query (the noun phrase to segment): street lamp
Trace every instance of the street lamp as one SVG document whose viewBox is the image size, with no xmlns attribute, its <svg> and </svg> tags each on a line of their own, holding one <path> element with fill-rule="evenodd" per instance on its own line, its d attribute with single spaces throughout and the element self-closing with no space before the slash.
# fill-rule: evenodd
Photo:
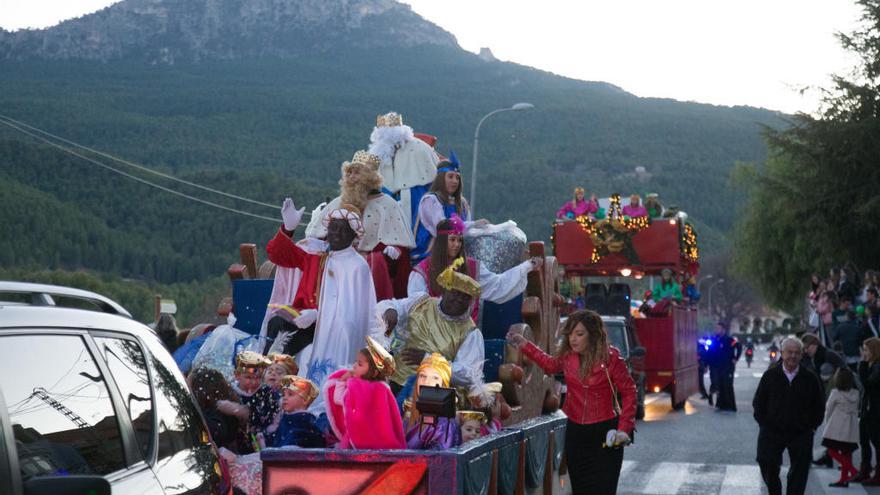
<svg viewBox="0 0 880 495">
<path fill-rule="evenodd" d="M 711 285 L 710 286 L 708 292 L 708 301 L 709 317 L 712 318 L 713 314 L 711 300 L 712 302 L 712 290 L 718 285 L 726 281 L 724 280 L 726 279 L 721 278 Z"/>
<path fill-rule="evenodd" d="M 474 137 L 471 186 L 470 199 L 470 210 L 471 218 L 475 219 L 474 213 L 475 209 L 475 198 L 478 155 L 479 137 L 480 129 L 484 121 L 496 114 L 508 111 L 520 111 L 534 108 L 534 104 L 521 102 L 514 105 L 508 108 L 497 109 L 487 114 L 481 119 L 476 127 Z"/>
</svg>

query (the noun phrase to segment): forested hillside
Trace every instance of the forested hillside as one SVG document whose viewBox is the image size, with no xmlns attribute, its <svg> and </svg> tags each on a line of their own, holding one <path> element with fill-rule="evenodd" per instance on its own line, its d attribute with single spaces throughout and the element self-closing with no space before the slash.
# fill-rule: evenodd
<svg viewBox="0 0 880 495">
<path fill-rule="evenodd" d="M 489 111 L 523 101 L 536 105 L 533 111 L 504 113 L 486 122 L 481 133 L 477 215 L 497 222 L 514 218 L 532 239 L 548 240 L 553 214 L 578 184 L 601 195 L 658 192 L 667 205 L 681 205 L 696 222 L 705 246 L 719 246 L 732 226 L 739 197 L 728 185 L 728 173 L 737 161 L 751 162 L 764 160 L 763 126 L 784 126 L 779 114 L 754 108 L 731 108 L 636 97 L 609 84 L 573 80 L 510 63 L 484 61 L 454 46 L 415 44 L 391 49 L 361 49 L 342 41 L 314 52 L 179 61 L 173 64 L 151 64 L 140 57 L 99 60 L 48 60 L 37 53 L 0 62 L 0 113 L 95 148 L 213 187 L 276 205 L 288 194 L 310 208 L 337 192 L 340 163 L 367 144 L 377 114 L 396 109 L 416 131 L 437 135 L 440 153 L 454 149 L 463 162 L 465 189 L 469 192 L 472 137 L 476 122 Z M 0 126 L 0 266 L 85 269 L 166 283 L 195 281 L 217 276 L 234 260 L 241 241 L 264 245 L 278 224 L 223 212 L 135 183 Z M 183 188 L 188 193 L 275 218 L 278 210 L 242 204 Z M 645 175 L 633 174 L 636 166 L 645 166 Z"/>
</svg>

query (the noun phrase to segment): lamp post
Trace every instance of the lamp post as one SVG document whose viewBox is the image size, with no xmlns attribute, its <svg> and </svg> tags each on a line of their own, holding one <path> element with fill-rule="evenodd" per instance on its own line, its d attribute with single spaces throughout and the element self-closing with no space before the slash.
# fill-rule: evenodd
<svg viewBox="0 0 880 495">
<path fill-rule="evenodd" d="M 711 300 L 712 302 L 712 292 L 715 287 L 720 284 L 726 281 L 724 280 L 726 279 L 721 278 L 711 285 L 710 286 L 708 292 L 708 299 L 707 304 L 708 302 L 709 315 L 711 319 L 713 315 L 712 308 Z"/>
<path fill-rule="evenodd" d="M 478 157 L 479 137 L 480 129 L 483 123 L 490 117 L 496 114 L 508 111 L 520 111 L 534 108 L 534 105 L 530 103 L 517 103 L 508 108 L 497 109 L 487 114 L 481 119 L 476 127 L 474 137 L 471 186 L 470 197 L 470 210 L 471 218 L 477 218 L 474 216 L 475 206 L 475 198 L 477 170 Z"/>
<path fill-rule="evenodd" d="M 714 276 L 713 274 L 709 274 L 700 278 L 697 283 L 697 292 L 701 294 L 700 289 L 702 283 L 706 280 L 713 278 Z M 697 319 L 699 323 L 699 321 L 700 301 L 699 300 L 696 306 L 697 308 Z"/>
</svg>

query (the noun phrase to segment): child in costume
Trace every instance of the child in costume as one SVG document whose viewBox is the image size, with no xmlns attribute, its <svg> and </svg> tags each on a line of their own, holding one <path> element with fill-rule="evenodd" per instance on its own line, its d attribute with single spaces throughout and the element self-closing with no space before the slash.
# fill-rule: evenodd
<svg viewBox="0 0 880 495">
<path fill-rule="evenodd" d="M 263 377 L 263 384 L 268 386 L 272 389 L 279 392 L 279 398 L 282 385 L 282 378 L 288 375 L 298 375 L 299 368 L 292 356 L 286 354 L 270 353 L 267 357 L 272 364 L 267 367 Z"/>
<path fill-rule="evenodd" d="M 411 449 L 440 450 L 455 447 L 461 443 L 460 429 L 455 418 L 438 417 L 433 425 L 422 424 L 420 414 L 416 407 L 416 403 L 418 399 L 420 387 L 449 387 L 452 372 L 451 365 L 448 360 L 438 353 L 433 353 L 424 359 L 416 372 L 416 379 L 411 398 L 404 402 L 404 429 L 406 433 L 406 446 Z"/>
<path fill-rule="evenodd" d="M 394 359 L 378 342 L 367 336 L 367 347 L 359 351 L 351 370 L 343 369 L 336 371 L 329 377 L 325 387 L 328 420 L 339 441 L 338 448 L 373 449 L 405 449 L 403 427 L 394 397 L 386 381 L 387 377 L 394 372 Z"/>
<path fill-rule="evenodd" d="M 237 454 L 243 454 L 251 451 L 251 447 L 246 438 L 244 424 L 238 418 L 224 414 L 218 409 L 218 401 L 228 401 L 234 403 L 238 403 L 238 397 L 220 371 L 202 367 L 192 371 L 187 378 L 187 383 L 202 412 L 212 440 L 218 448 L 223 447 Z"/>
<path fill-rule="evenodd" d="M 267 446 L 274 447 L 295 446 L 305 448 L 320 448 L 325 446 L 324 437 L 317 424 L 317 418 L 306 410 L 318 395 L 318 390 L 315 384 L 309 380 L 295 375 L 286 375 L 280 379 L 281 398 L 280 403 L 280 410 L 272 424 L 267 427 L 265 435 Z"/>
<path fill-rule="evenodd" d="M 581 186 L 574 189 L 574 197 L 572 201 L 568 201 L 561 207 L 557 213 L 557 218 L 561 219 L 563 218 L 574 219 L 580 216 L 588 215 L 592 219 L 594 214 L 599 210 L 597 198 L 593 194 L 589 201 L 585 200 L 585 191 Z"/>
<path fill-rule="evenodd" d="M 227 414 L 231 414 L 247 421 L 249 433 L 255 437 L 273 422 L 274 418 L 278 411 L 278 394 L 268 385 L 262 384 L 263 377 L 267 368 L 274 363 L 262 355 L 252 351 L 243 351 L 236 358 L 235 381 L 232 385 L 234 391 L 238 394 L 241 403 L 246 409 L 226 403 L 222 404 L 221 411 Z"/>
<path fill-rule="evenodd" d="M 463 444 L 469 441 L 479 438 L 483 435 L 483 427 L 486 422 L 486 417 L 484 413 L 479 411 L 457 411 L 457 417 L 460 428 L 461 442 Z"/>
</svg>

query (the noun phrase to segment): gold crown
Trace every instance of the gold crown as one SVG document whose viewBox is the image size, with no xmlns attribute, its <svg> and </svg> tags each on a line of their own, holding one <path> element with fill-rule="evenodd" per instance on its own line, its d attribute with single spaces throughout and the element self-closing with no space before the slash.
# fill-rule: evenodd
<svg viewBox="0 0 880 495">
<path fill-rule="evenodd" d="M 468 276 L 456 271 L 465 261 L 463 257 L 459 257 L 437 276 L 437 281 L 440 286 L 447 290 L 456 290 L 467 294 L 475 298 L 479 297 L 481 293 L 481 288 L 480 283 Z"/>
<path fill-rule="evenodd" d="M 364 164 L 368 165 L 377 170 L 381 163 L 381 159 L 377 156 L 363 150 L 359 150 L 354 154 L 352 159 L 350 163 L 357 163 Z"/>
<path fill-rule="evenodd" d="M 290 356 L 290 355 L 278 353 L 271 353 L 266 357 L 274 364 L 282 364 L 288 369 L 288 373 L 285 373 L 285 375 L 290 375 L 298 373 L 299 368 L 293 357 Z"/>
<path fill-rule="evenodd" d="M 416 374 L 417 374 L 426 369 L 432 369 L 438 372 L 441 377 L 443 387 L 448 387 L 451 379 L 451 365 L 447 359 L 442 354 L 436 353 L 432 353 L 432 354 L 424 358 L 417 370 Z"/>
<path fill-rule="evenodd" d="M 401 114 L 392 111 L 384 115 L 378 115 L 377 120 L 376 127 L 394 127 L 403 125 L 403 118 Z"/>
<path fill-rule="evenodd" d="M 577 194 L 580 193 L 584 193 L 584 188 L 580 187 L 576 187 L 574 191 L 576 195 Z"/>
<path fill-rule="evenodd" d="M 386 377 L 393 375 L 395 371 L 395 365 L 394 360 L 390 353 L 381 345 L 371 337 L 367 335 L 366 339 L 367 345 L 367 349 L 376 367 L 383 376 Z"/>
<path fill-rule="evenodd" d="M 457 411 L 458 420 L 460 424 L 469 421 L 477 421 L 481 423 L 485 423 L 487 419 L 485 413 L 479 411 L 467 410 Z"/>
<path fill-rule="evenodd" d="M 261 354 L 251 351 L 243 351 L 236 356 L 236 372 L 245 372 L 251 374 L 259 373 L 266 367 L 272 364 L 272 361 L 271 361 Z"/>
<path fill-rule="evenodd" d="M 294 375 L 285 375 L 281 380 L 281 388 L 284 389 L 290 390 L 305 400 L 309 404 L 315 400 L 319 393 L 317 386 L 311 381 L 302 377 Z"/>
</svg>

